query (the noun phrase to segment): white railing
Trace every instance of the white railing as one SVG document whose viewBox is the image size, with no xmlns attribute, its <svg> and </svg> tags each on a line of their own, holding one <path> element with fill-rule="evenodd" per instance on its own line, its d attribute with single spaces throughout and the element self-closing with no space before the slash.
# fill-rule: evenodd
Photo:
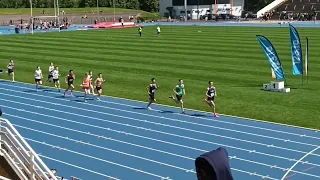
<svg viewBox="0 0 320 180">
<path fill-rule="evenodd" d="M 1 176 L 0 175 L 0 180 L 11 180 L 11 179 Z"/>
<path fill-rule="evenodd" d="M 270 11 L 273 10 L 287 1 L 288 0 L 274 0 L 274 1 L 263 8 L 257 12 L 257 18 L 261 18 L 265 13 Z"/>
<path fill-rule="evenodd" d="M 52 172 L 44 163 L 30 146 L 13 126 L 8 120 L 0 118 L 0 151 L 3 156 L 7 161 L 21 180 L 59 180 L 53 174 Z"/>
</svg>

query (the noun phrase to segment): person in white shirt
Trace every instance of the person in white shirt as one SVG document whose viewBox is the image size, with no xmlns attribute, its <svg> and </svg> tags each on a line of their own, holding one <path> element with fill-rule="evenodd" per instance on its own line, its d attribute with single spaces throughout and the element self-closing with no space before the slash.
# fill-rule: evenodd
<svg viewBox="0 0 320 180">
<path fill-rule="evenodd" d="M 160 36 L 160 32 L 161 32 L 159 25 L 157 28 L 157 35 Z"/>
<path fill-rule="evenodd" d="M 8 67 L 8 75 L 11 76 L 12 76 L 12 82 L 16 81 L 14 79 L 14 64 L 13 60 L 10 60 L 10 62 L 7 67 Z"/>
<path fill-rule="evenodd" d="M 56 88 L 58 88 L 58 89 L 60 93 L 60 83 L 59 78 L 61 75 L 60 73 L 59 75 L 59 70 L 58 65 L 53 72 L 53 82 Z"/>
<path fill-rule="evenodd" d="M 91 71 L 90 70 L 88 76 L 89 74 L 90 83 L 90 90 L 91 90 L 93 95 L 95 95 L 94 91 L 93 80 L 93 72 Z M 89 93 L 90 95 L 90 92 Z"/>
<path fill-rule="evenodd" d="M 51 82 L 51 80 L 53 77 L 53 72 L 55 68 L 53 64 L 54 63 L 50 63 L 49 70 L 48 78 L 46 82 L 44 83 Z"/>
<path fill-rule="evenodd" d="M 42 84 L 42 80 L 43 76 L 42 71 L 39 66 L 38 66 L 36 70 L 35 71 L 34 77 L 35 75 L 36 90 L 38 90 L 38 86 Z"/>
</svg>

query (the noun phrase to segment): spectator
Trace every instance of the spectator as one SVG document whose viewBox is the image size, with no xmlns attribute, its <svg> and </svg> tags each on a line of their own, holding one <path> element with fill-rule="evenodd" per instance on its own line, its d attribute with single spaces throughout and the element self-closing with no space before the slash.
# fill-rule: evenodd
<svg viewBox="0 0 320 180">
<path fill-rule="evenodd" d="M 195 163 L 197 174 L 198 180 L 234 180 L 232 176 L 231 170 L 229 165 L 228 152 L 223 148 L 218 148 L 218 149 L 208 152 L 204 154 L 197 158 L 196 157 Z"/>
</svg>

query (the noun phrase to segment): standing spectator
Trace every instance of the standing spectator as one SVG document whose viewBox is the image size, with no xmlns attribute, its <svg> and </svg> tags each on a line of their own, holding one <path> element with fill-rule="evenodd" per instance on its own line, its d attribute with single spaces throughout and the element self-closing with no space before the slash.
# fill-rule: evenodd
<svg viewBox="0 0 320 180">
<path fill-rule="evenodd" d="M 157 36 L 160 36 L 160 32 L 161 32 L 159 25 L 157 28 Z"/>
<path fill-rule="evenodd" d="M 196 157 L 195 163 L 197 174 L 198 180 L 234 180 L 230 167 L 229 162 L 228 153 L 226 149 L 222 147 L 219 148 L 215 150 L 213 150 L 202 155 L 197 158 Z"/>
<path fill-rule="evenodd" d="M 140 37 L 142 36 L 142 27 L 139 27 L 138 30 Z"/>
</svg>

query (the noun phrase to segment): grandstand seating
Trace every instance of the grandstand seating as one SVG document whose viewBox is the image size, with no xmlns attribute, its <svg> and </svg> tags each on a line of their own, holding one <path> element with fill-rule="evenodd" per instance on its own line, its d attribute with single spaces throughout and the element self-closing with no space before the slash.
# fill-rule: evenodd
<svg viewBox="0 0 320 180">
<path fill-rule="evenodd" d="M 289 0 L 275 9 L 275 12 L 271 19 L 278 20 L 278 19 L 282 20 L 286 19 L 293 20 L 312 20 L 314 16 L 315 18 L 317 15 L 316 11 L 320 10 L 320 0 Z"/>
<path fill-rule="evenodd" d="M 10 165 L 3 156 L 0 155 L 0 176 L 14 180 L 18 180 L 20 179 Z"/>
<path fill-rule="evenodd" d="M 53 173 L 43 162 L 30 146 L 8 120 L 0 118 L 0 157 L 1 162 L 0 171 L 0 176 L 14 180 L 36 179 L 39 180 L 57 180 L 61 177 L 56 177 Z"/>
</svg>

